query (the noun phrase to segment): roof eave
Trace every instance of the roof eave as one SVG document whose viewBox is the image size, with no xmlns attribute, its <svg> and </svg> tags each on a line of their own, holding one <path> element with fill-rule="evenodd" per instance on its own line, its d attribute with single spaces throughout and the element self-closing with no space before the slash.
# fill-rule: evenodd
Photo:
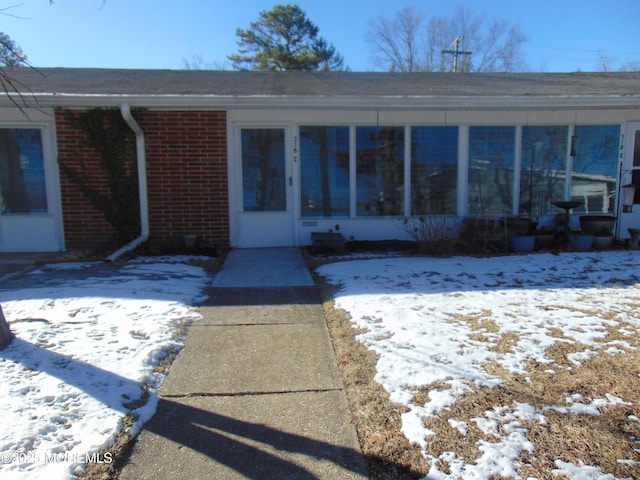
<svg viewBox="0 0 640 480">
<path fill-rule="evenodd" d="M 339 110 L 358 109 L 412 110 L 427 109 L 503 109 L 507 110 L 524 109 L 627 108 L 640 108 L 640 95 L 591 95 L 549 96 L 530 95 L 512 96 L 388 96 L 368 95 L 346 96 L 304 95 L 235 95 L 231 96 L 217 95 L 175 95 L 101 94 L 66 94 L 33 93 L 26 95 L 12 95 L 14 102 L 5 94 L 0 97 L 0 105 L 9 106 L 26 104 L 26 108 L 53 108 L 57 107 L 76 108 L 99 107 L 116 107 L 124 103 L 141 108 L 195 109 L 199 108 L 216 109 L 250 108 L 304 109 L 335 109 Z"/>
</svg>

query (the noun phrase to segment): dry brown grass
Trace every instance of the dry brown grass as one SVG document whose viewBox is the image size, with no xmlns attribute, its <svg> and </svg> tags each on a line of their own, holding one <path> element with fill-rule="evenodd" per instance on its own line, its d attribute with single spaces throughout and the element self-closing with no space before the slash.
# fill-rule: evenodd
<svg viewBox="0 0 640 480">
<path fill-rule="evenodd" d="M 640 422 L 629 417 L 640 412 L 638 393 L 640 389 L 640 352 L 634 350 L 626 353 L 614 355 L 602 354 L 577 367 L 563 358 L 564 368 L 553 367 L 556 373 L 550 373 L 549 365 L 530 362 L 526 375 L 512 375 L 496 364 L 488 365 L 486 370 L 502 379 L 504 383 L 498 388 L 474 388 L 462 397 L 452 406 L 435 417 L 425 419 L 425 425 L 436 433 L 429 441 L 428 453 L 436 458 L 444 452 L 454 452 L 467 463 L 472 463 L 481 455 L 476 443 L 480 440 L 494 442 L 495 438 L 482 432 L 474 423 L 472 419 L 497 406 L 511 407 L 520 403 L 531 405 L 544 414 L 548 422 L 522 421 L 527 431 L 527 438 L 534 444 L 535 450 L 532 454 L 524 452 L 520 459 L 518 471 L 522 478 L 557 479 L 551 471 L 556 468 L 555 460 L 599 466 L 603 472 L 622 478 L 639 478 L 640 464 L 620 463 L 619 459 L 640 462 Z M 601 415 L 581 415 L 573 413 L 561 413 L 548 407 L 570 405 L 565 398 L 571 394 L 581 394 L 586 404 L 610 394 L 625 400 L 624 404 L 610 405 L 600 409 Z M 430 388 L 441 389 L 441 384 L 421 388 L 415 399 L 416 403 L 424 402 Z M 467 422 L 467 433 L 463 435 L 449 424 L 449 420 Z M 558 359 L 566 354 L 567 350 L 560 347 L 550 353 Z M 447 472 L 447 465 L 440 461 L 437 466 L 443 471 Z"/>
<path fill-rule="evenodd" d="M 497 333 L 500 329 L 497 323 L 491 317 L 492 311 L 484 308 L 482 311 L 476 314 L 454 314 L 450 316 L 450 321 L 454 321 L 465 324 L 475 331 L 483 331 L 489 333 Z"/>
<path fill-rule="evenodd" d="M 374 380 L 376 355 L 355 339 L 358 332 L 352 325 L 346 312 L 334 308 L 331 298 L 332 290 L 330 286 L 319 282 L 319 289 L 323 298 L 323 306 L 351 415 L 351 419 L 356 429 L 362 451 L 367 461 L 370 478 L 380 480 L 423 478 L 428 471 L 429 466 L 418 446 L 411 445 L 401 431 L 401 416 L 405 407 L 391 402 L 388 394 L 379 383 Z"/>
<path fill-rule="evenodd" d="M 76 477 L 87 480 L 112 480 L 118 477 L 118 473 L 126 464 L 133 448 L 133 439 L 131 435 L 127 433 L 136 419 L 131 415 L 127 415 L 121 419 L 119 427 L 120 433 L 116 436 L 114 444 L 112 446 L 101 451 L 99 457 L 105 459 L 110 457 L 113 461 L 110 463 L 106 462 L 102 463 L 91 463 L 86 466 L 83 471 L 76 474 Z"/>
<path fill-rule="evenodd" d="M 436 416 L 424 419 L 425 426 L 436 434 L 428 438 L 428 453 L 437 459 L 436 466 L 443 472 L 449 472 L 449 466 L 439 456 L 444 452 L 454 452 L 467 463 L 473 464 L 481 454 L 478 441 L 496 442 L 497 438 L 480 430 L 472 419 L 484 416 L 487 411 L 499 406 L 515 409 L 516 404 L 529 404 L 544 415 L 545 420 L 521 420 L 528 440 L 534 445 L 534 452 L 523 451 L 518 461 L 518 474 L 523 478 L 536 478 L 540 480 L 557 480 L 565 477 L 552 473 L 557 467 L 555 460 L 598 467 L 604 472 L 619 478 L 640 478 L 640 422 L 636 418 L 640 416 L 640 327 L 625 321 L 619 312 L 586 310 L 579 313 L 598 316 L 611 322 L 606 328 L 608 335 L 591 346 L 575 341 L 559 328 L 547 330 L 547 334 L 559 340 L 546 351 L 546 356 L 552 363 L 529 362 L 525 375 L 514 375 L 496 363 L 485 365 L 487 372 L 501 379 L 503 383 L 496 388 L 474 386 L 453 405 Z M 368 459 L 371 479 L 418 478 L 425 475 L 430 466 L 417 445 L 410 445 L 400 430 L 402 407 L 391 403 L 388 394 L 374 381 L 376 357 L 354 337 L 357 332 L 349 320 L 348 314 L 333 307 L 330 286 L 321 284 L 326 315 L 348 400 L 363 452 Z M 518 338 L 515 332 L 498 332 L 489 310 L 472 315 L 452 316 L 451 321 L 464 323 L 470 327 L 475 340 L 496 343 L 492 350 L 501 353 L 509 352 L 517 344 Z M 550 407 L 569 407 L 568 396 L 576 394 L 583 396 L 581 403 L 588 404 L 609 394 L 623 399 L 624 403 L 600 407 L 600 416 L 562 412 Z M 430 391 L 450 388 L 446 383 L 415 388 L 413 404 L 426 404 Z M 569 354 L 588 350 L 600 350 L 590 359 L 578 365 L 568 359 Z M 449 420 L 466 423 L 467 428 L 464 434 L 450 424 Z M 608 352 L 603 349 L 612 341 L 618 351 Z M 565 308 L 560 305 L 546 308 Z M 491 477 L 497 480 L 505 477 Z"/>
</svg>

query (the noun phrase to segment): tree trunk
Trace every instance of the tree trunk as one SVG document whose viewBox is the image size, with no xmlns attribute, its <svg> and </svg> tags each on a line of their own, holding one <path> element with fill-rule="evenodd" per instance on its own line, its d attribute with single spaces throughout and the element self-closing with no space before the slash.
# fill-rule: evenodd
<svg viewBox="0 0 640 480">
<path fill-rule="evenodd" d="M 5 348 L 11 341 L 13 337 L 12 333 L 11 333 L 9 325 L 4 316 L 1 305 L 0 306 L 0 349 Z"/>
</svg>

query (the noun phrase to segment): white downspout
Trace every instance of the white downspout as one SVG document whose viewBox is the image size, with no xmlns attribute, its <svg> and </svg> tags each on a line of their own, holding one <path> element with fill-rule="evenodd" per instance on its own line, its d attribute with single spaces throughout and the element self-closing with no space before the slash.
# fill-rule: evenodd
<svg viewBox="0 0 640 480">
<path fill-rule="evenodd" d="M 136 148 L 139 194 L 139 200 L 141 231 L 140 236 L 107 257 L 105 261 L 114 261 L 123 254 L 134 249 L 149 238 L 149 223 L 148 200 L 146 160 L 144 132 L 131 114 L 130 106 L 127 104 L 122 104 L 120 108 L 123 119 L 135 134 L 136 138 Z"/>
</svg>

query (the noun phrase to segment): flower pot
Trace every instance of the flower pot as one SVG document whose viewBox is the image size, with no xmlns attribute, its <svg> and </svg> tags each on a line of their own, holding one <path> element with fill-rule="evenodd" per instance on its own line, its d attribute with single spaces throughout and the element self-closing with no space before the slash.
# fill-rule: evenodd
<svg viewBox="0 0 640 480">
<path fill-rule="evenodd" d="M 608 215 L 585 215 L 580 217 L 580 223 L 581 231 L 585 233 L 598 234 L 611 234 L 616 221 L 616 217 Z"/>
<path fill-rule="evenodd" d="M 514 235 L 511 239 L 511 247 L 514 252 L 529 252 L 534 250 L 536 236 L 532 235 Z"/>
<path fill-rule="evenodd" d="M 595 236 L 592 234 L 577 233 L 573 233 L 569 235 L 569 243 L 572 249 L 576 251 L 589 251 L 592 247 Z"/>
<path fill-rule="evenodd" d="M 630 238 L 630 248 L 635 249 L 640 249 L 640 228 L 629 228 L 628 231 L 631 237 Z"/>
<path fill-rule="evenodd" d="M 185 247 L 188 249 L 192 249 L 195 247 L 195 243 L 197 238 L 197 235 L 191 234 L 187 234 L 183 236 L 184 240 Z"/>
<path fill-rule="evenodd" d="M 593 244 L 593 248 L 597 249 L 598 250 L 604 250 L 610 248 L 613 239 L 613 235 L 597 235 L 594 237 Z"/>
<path fill-rule="evenodd" d="M 339 254 L 343 254 L 346 240 L 342 234 L 333 232 L 311 232 L 312 250 L 313 252 L 322 251 L 333 251 Z"/>
</svg>

